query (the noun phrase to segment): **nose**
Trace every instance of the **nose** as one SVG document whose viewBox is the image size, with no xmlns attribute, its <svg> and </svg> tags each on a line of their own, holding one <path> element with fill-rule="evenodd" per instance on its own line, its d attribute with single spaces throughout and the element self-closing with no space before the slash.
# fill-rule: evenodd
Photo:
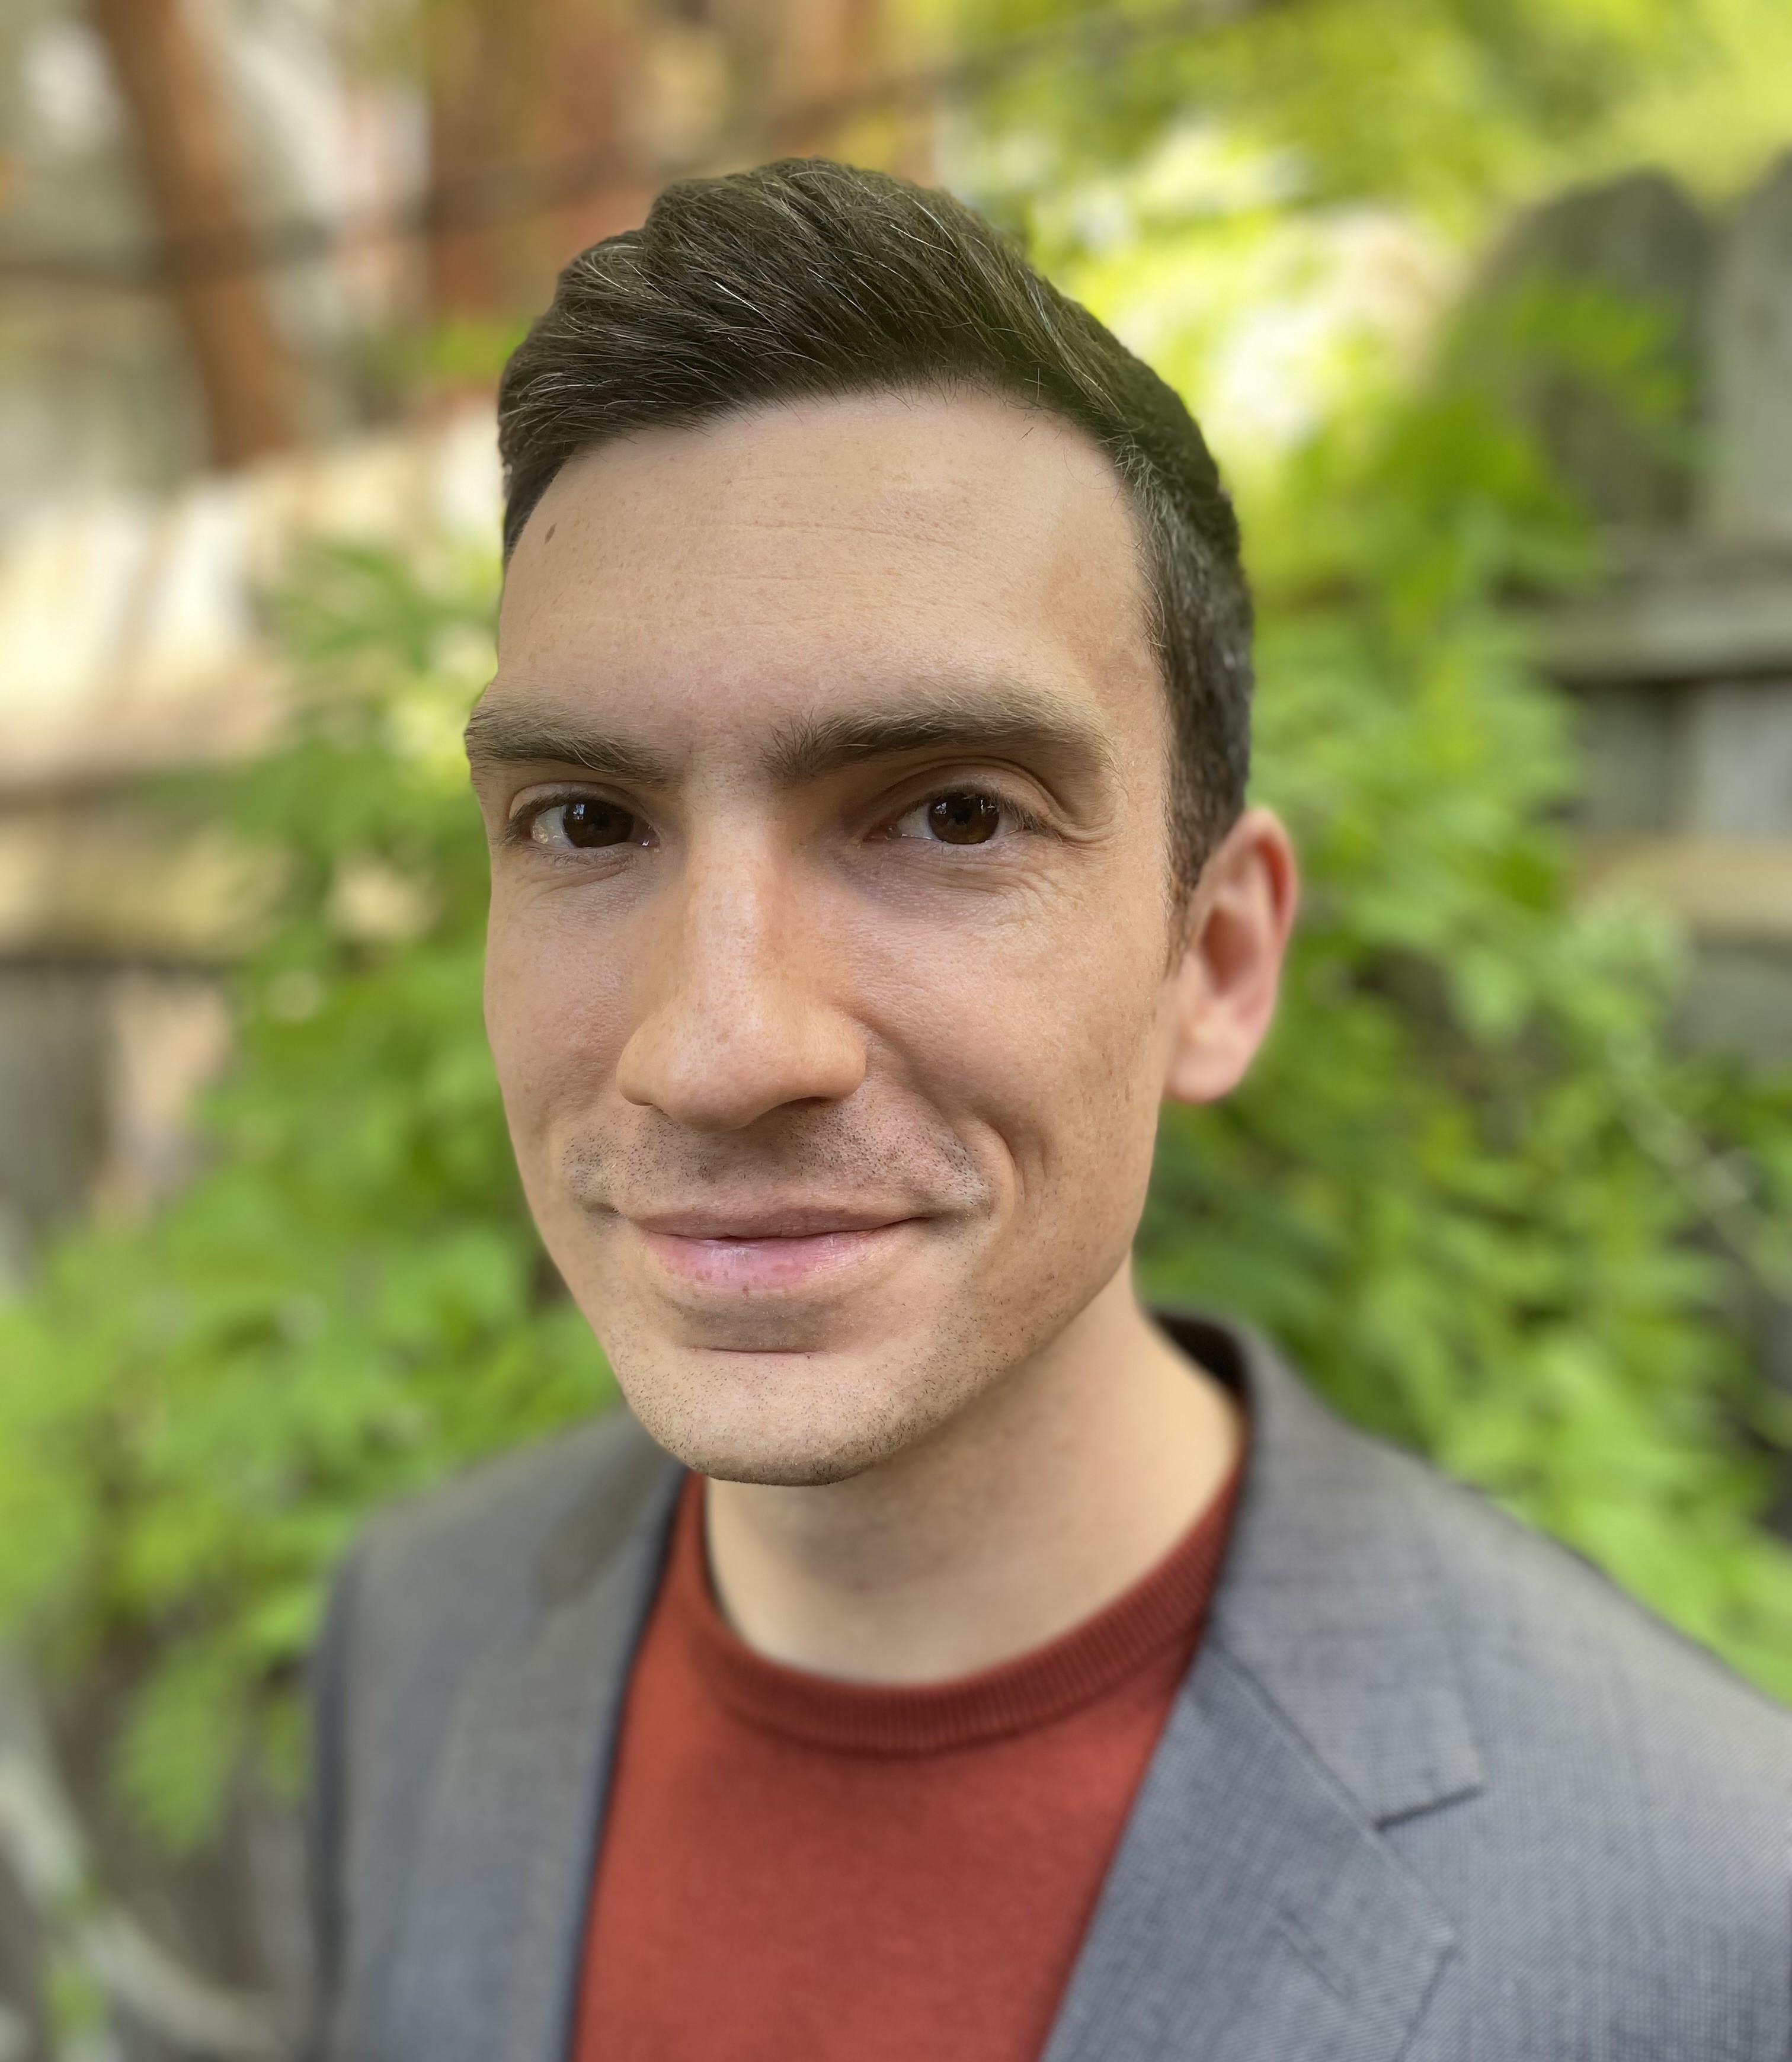
<svg viewBox="0 0 1792 2062">
<path fill-rule="evenodd" d="M 618 1064 L 618 1089 L 628 1101 L 657 1109 L 678 1125 L 706 1133 L 735 1130 L 787 1104 L 846 1099 L 864 1080 L 866 1057 L 863 1036 L 830 995 L 839 974 L 839 956 L 822 951 L 816 925 L 785 861 L 773 852 L 753 853 L 736 844 L 732 850 L 689 853 L 676 909 L 668 909 L 653 961 L 646 1009 L 625 1044 Z"/>
</svg>

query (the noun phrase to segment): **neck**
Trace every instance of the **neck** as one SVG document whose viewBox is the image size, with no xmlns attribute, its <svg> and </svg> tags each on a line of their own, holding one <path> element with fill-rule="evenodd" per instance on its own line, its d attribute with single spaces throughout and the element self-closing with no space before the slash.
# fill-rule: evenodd
<svg viewBox="0 0 1792 2062">
<path fill-rule="evenodd" d="M 846 1482 L 813 1488 L 711 1482 L 706 1496 L 712 1575 L 723 1613 L 750 1647 L 787 1665 L 848 1679 L 894 1683 L 944 1680 L 985 1668 L 1049 1640 L 1100 1609 L 1159 1561 L 1204 1509 L 1235 1466 L 1242 1435 L 1236 1408 L 1217 1382 L 1178 1353 L 1139 1307 L 1125 1267 L 1062 1334 L 923 1445 Z"/>
</svg>

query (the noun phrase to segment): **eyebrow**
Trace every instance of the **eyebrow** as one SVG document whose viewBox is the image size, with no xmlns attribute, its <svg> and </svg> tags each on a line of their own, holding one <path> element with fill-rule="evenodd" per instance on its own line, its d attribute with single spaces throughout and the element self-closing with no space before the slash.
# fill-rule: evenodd
<svg viewBox="0 0 1792 2062">
<path fill-rule="evenodd" d="M 803 716 L 774 730 L 763 754 L 766 771 L 780 784 L 795 787 L 869 760 L 933 749 L 1022 752 L 1047 764 L 1079 769 L 1111 767 L 1114 756 L 1105 732 L 1095 720 L 1061 700 L 1014 688 L 940 693 L 918 704 Z"/>
<path fill-rule="evenodd" d="M 545 718 L 528 709 L 483 700 L 474 707 L 465 727 L 464 743 L 468 760 L 475 766 L 502 763 L 546 763 L 575 765 L 602 776 L 636 786 L 664 788 L 673 784 L 677 763 L 670 755 L 635 740 L 579 727 L 576 723 Z"/>
<path fill-rule="evenodd" d="M 780 787 L 798 787 L 866 762 L 931 750 L 1019 752 L 1048 767 L 1069 771 L 1112 768 L 1115 756 L 1099 722 L 1059 698 L 1015 688 L 947 691 L 901 707 L 878 706 L 798 717 L 770 732 L 761 755 L 768 776 Z M 662 788 L 674 785 L 680 763 L 673 755 L 627 737 L 582 727 L 574 720 L 548 718 L 501 701 L 476 704 L 465 727 L 465 749 L 473 765 L 506 762 L 565 764 L 629 784 Z"/>
</svg>

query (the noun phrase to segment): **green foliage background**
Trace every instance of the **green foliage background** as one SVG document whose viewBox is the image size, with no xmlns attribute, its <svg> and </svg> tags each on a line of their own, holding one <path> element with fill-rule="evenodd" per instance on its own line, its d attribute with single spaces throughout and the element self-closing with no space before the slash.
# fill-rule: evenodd
<svg viewBox="0 0 1792 2062">
<path fill-rule="evenodd" d="M 1287 203 L 1308 209 L 1372 197 L 1411 205 L 1473 239 L 1485 232 L 1491 214 L 1577 180 L 1601 178 L 1641 162 L 1664 163 L 1710 191 L 1734 191 L 1792 137 L 1792 14 L 1773 0 L 918 0 L 956 42 L 997 53 L 966 124 L 982 199 L 1030 216 L 1042 197 L 1075 190 L 1135 162 L 1159 136 L 1193 115 L 1282 158 Z"/>
<path fill-rule="evenodd" d="M 1295 826 L 1308 880 L 1308 902 L 1274 1040 L 1241 1093 L 1215 1109 L 1167 1111 L 1141 1250 L 1151 1289 L 1248 1312 L 1285 1342 L 1347 1414 L 1420 1450 L 1581 1550 L 1661 1611 L 1781 1695 L 1792 1695 L 1792 1555 L 1758 1527 L 1787 1416 L 1750 1361 L 1748 1320 L 1759 1297 L 1787 1291 L 1786 1205 L 1792 1194 L 1792 1085 L 1677 1050 L 1668 1032 L 1686 967 L 1677 940 L 1644 910 L 1576 901 L 1561 808 L 1577 783 L 1569 709 L 1528 668 L 1521 641 L 1496 600 L 1517 582 L 1572 575 L 1578 528 L 1532 455 L 1483 391 L 1445 379 L 1393 423 L 1349 481 L 1348 540 L 1280 568 L 1264 594 L 1257 787 Z"/>
<path fill-rule="evenodd" d="M 1234 453 L 1262 612 L 1257 792 L 1292 819 L 1304 855 L 1308 898 L 1278 1033 L 1242 1092 L 1219 1109 L 1169 1113 L 1140 1250 L 1147 1289 L 1253 1317 L 1285 1341 L 1340 1404 L 1555 1531 L 1772 1691 L 1792 1696 L 1792 1555 L 1758 1524 L 1792 1425 L 1751 1364 L 1746 1333 L 1762 1297 L 1792 1293 L 1792 1085 L 1679 1053 L 1666 1032 L 1684 968 L 1677 942 L 1640 913 L 1576 901 L 1562 814 L 1578 780 L 1569 712 L 1533 671 L 1507 604 L 1569 586 L 1597 570 L 1587 530 L 1505 399 L 1494 352 L 1445 344 L 1420 375 L 1369 359 L 1337 367 L 1324 418 L 1272 465 Z M 51 1255 L 31 1296 L 0 1314 L 0 1623 L 69 1681 L 102 1669 L 135 1684 L 116 1766 L 142 1819 L 175 1847 L 204 1839 L 245 1751 L 290 1776 L 297 1763 L 297 1675 L 329 1567 L 368 1510 L 476 1457 L 602 1406 L 611 1390 L 600 1355 L 547 1268 L 521 1203 L 479 1017 L 484 852 L 457 754 L 458 725 L 489 664 L 495 565 L 443 544 L 405 560 L 352 550 L 321 554 L 292 585 L 281 627 L 304 692 L 291 744 L 266 761 L 169 800 L 278 856 L 277 920 L 235 977 L 240 1045 L 205 1114 L 207 1171 L 151 1222 L 80 1230 Z M 1423 196 L 1465 236 L 1526 182 L 1621 153 L 1667 70 L 1734 40 L 1754 17 L 1744 0 L 1682 10 L 1581 0 L 1515 10 L 1444 0 L 1345 8 L 1319 0 L 1063 83 L 1019 74 L 991 98 L 970 158 L 971 183 L 1020 223 L 1064 283 L 1117 320 L 1156 309 L 1151 355 L 1200 402 L 1215 308 L 1288 230 L 1340 195 Z M 1647 316 L 1569 296 L 1525 340 L 1605 383 L 1645 422 L 1666 409 Z M 1196 90 L 1222 116 L 1221 179 L 1165 184 L 1163 153 Z M 1043 14 L 993 6 L 972 26 L 999 31 Z"/>
<path fill-rule="evenodd" d="M 232 1069 L 203 1112 L 210 1169 L 151 1223 L 83 1230 L 53 1253 L 30 1301 L 0 1314 L 0 1623 L 27 1626 L 55 1671 L 127 1670 L 139 1685 L 117 1760 L 120 1782 L 148 1828 L 178 1848 L 208 1833 L 248 1741 L 289 1781 L 299 1766 L 295 1674 L 315 1627 L 322 1580 L 369 1509 L 473 1458 L 602 1406 L 613 1391 L 590 1332 L 554 1287 L 520 1197 L 480 1020 L 485 848 L 459 752 L 460 724 L 489 668 L 496 568 L 487 555 L 432 552 L 412 564 L 367 551 L 321 553 L 294 585 L 281 626 L 304 692 L 295 741 L 266 762 L 170 799 L 171 807 L 215 819 L 279 857 L 285 886 L 268 937 L 235 975 L 240 1045 Z M 346 917 L 354 883 L 374 877 L 421 933 L 378 940 Z"/>
</svg>

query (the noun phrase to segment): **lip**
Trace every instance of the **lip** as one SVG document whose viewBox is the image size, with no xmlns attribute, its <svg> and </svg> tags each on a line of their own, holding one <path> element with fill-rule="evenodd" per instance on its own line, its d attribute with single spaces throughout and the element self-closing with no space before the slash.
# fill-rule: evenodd
<svg viewBox="0 0 1792 2062">
<path fill-rule="evenodd" d="M 790 1203 L 730 1207 L 699 1205 L 687 1210 L 630 1214 L 631 1222 L 645 1233 L 697 1240 L 753 1240 L 804 1238 L 880 1230 L 908 1219 L 904 1211 L 830 1205 Z"/>
<path fill-rule="evenodd" d="M 797 1290 L 828 1284 L 882 1256 L 919 1221 L 913 1218 L 829 1209 L 785 1208 L 751 1211 L 694 1210 L 633 1218 L 632 1222 L 652 1259 L 685 1286 L 738 1294 Z"/>
</svg>

